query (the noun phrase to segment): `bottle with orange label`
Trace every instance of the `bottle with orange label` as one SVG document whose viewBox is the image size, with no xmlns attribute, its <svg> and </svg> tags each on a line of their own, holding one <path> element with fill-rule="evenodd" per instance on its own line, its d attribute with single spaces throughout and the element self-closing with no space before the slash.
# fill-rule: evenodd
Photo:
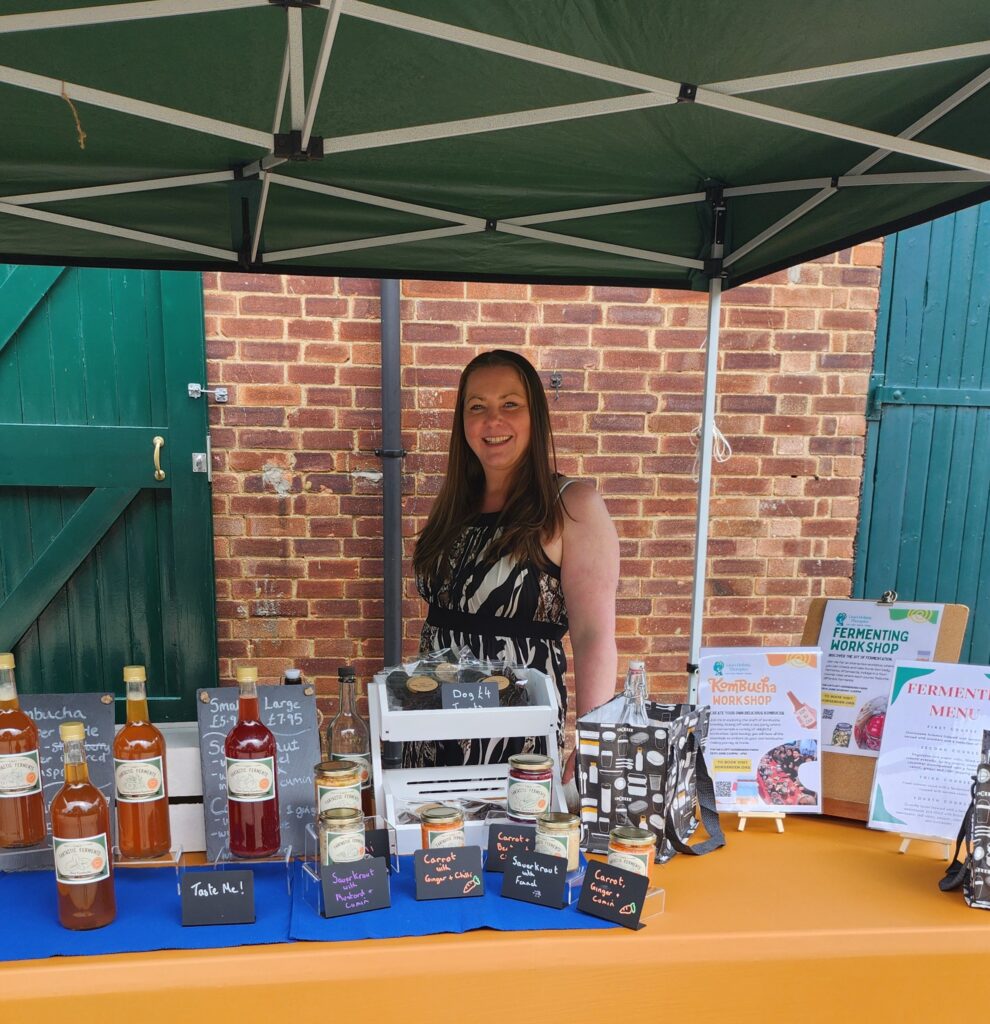
<svg viewBox="0 0 990 1024">
<path fill-rule="evenodd" d="M 65 765 L 65 778 L 63 786 L 52 800 L 50 810 L 60 923 L 69 930 L 84 930 L 99 928 L 112 922 L 116 915 L 110 833 L 110 817 L 106 799 L 89 778 L 85 749 L 85 725 L 80 720 L 60 724 L 59 733 L 63 744 Z"/>
<path fill-rule="evenodd" d="M 0 848 L 14 848 L 31 846 L 44 841 L 46 832 L 37 728 L 31 718 L 20 708 L 14 675 L 15 661 L 12 653 L 0 653 Z"/>
<path fill-rule="evenodd" d="M 238 721 L 226 737 L 225 745 L 229 827 L 229 849 L 237 857 L 265 857 L 276 853 L 281 845 L 277 777 L 277 749 L 274 734 L 261 722 L 257 686 L 257 669 L 246 665 L 236 670 L 239 692 Z"/>
<path fill-rule="evenodd" d="M 171 843 L 165 759 L 165 740 L 160 731 L 150 722 L 146 689 L 146 672 L 144 666 L 125 666 L 123 674 L 126 690 L 127 721 L 115 738 L 113 746 L 118 826 L 118 842 L 121 854 L 126 858 L 153 858 L 162 856 L 169 851 Z"/>
</svg>

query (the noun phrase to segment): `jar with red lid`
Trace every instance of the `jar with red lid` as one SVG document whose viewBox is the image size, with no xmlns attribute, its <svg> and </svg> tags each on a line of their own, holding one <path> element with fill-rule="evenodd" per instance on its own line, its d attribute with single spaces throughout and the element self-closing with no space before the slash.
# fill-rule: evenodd
<svg viewBox="0 0 990 1024">
<path fill-rule="evenodd" d="M 533 825 L 539 817 L 551 809 L 553 759 L 546 755 L 536 754 L 518 754 L 510 757 L 507 784 L 507 810 L 509 819 L 516 823 Z"/>
</svg>

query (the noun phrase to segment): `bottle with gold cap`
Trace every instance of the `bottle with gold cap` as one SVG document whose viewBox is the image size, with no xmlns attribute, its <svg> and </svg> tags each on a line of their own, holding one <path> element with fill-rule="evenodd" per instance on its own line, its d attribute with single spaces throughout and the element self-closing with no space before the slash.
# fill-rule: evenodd
<svg viewBox="0 0 990 1024">
<path fill-rule="evenodd" d="M 19 706 L 14 672 L 15 660 L 12 653 L 0 653 L 0 848 L 14 848 L 36 845 L 44 840 L 46 832 L 37 728 L 32 720 Z"/>
<path fill-rule="evenodd" d="M 238 721 L 226 737 L 225 745 L 229 827 L 229 847 L 232 854 L 241 857 L 261 857 L 273 855 L 281 846 L 278 802 L 276 741 L 270 730 L 261 722 L 257 689 L 257 668 L 244 666 L 237 669 L 236 676 L 239 689 Z"/>
<path fill-rule="evenodd" d="M 65 767 L 64 784 L 52 801 L 50 809 L 60 924 L 69 929 L 78 930 L 95 929 L 109 924 L 116 917 L 109 811 L 106 799 L 89 778 L 85 747 L 85 725 L 81 720 L 60 724 L 59 733 L 63 744 Z"/>
<path fill-rule="evenodd" d="M 123 677 L 126 689 L 126 723 L 116 736 L 113 746 L 119 850 L 123 858 L 156 858 L 168 853 L 171 843 L 165 758 L 166 747 L 163 735 L 149 720 L 146 686 L 146 671 L 143 665 L 124 666 Z"/>
</svg>

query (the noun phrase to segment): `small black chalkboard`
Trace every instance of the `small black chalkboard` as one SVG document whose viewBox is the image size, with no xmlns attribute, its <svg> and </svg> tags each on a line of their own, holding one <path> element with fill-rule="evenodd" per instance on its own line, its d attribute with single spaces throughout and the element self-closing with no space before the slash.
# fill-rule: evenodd
<svg viewBox="0 0 990 1024">
<path fill-rule="evenodd" d="M 251 870 L 219 870 L 200 872 L 185 872 L 181 880 L 182 926 L 242 924 L 255 922 L 254 875 Z"/>
<path fill-rule="evenodd" d="M 274 733 L 278 750 L 277 777 L 282 845 L 299 852 L 305 847 L 305 824 L 316 819 L 313 768 L 321 759 L 315 697 L 304 692 L 302 687 L 258 686 L 261 721 Z M 207 853 L 209 859 L 215 859 L 227 845 L 229 828 L 226 788 L 225 738 L 237 719 L 238 693 L 237 688 L 224 687 L 197 690 L 197 706 Z"/>
<path fill-rule="evenodd" d="M 567 871 L 567 859 L 534 852 L 511 852 L 505 865 L 501 896 L 561 910 L 565 904 L 565 891 Z"/>
<path fill-rule="evenodd" d="M 589 914 L 634 930 L 642 927 L 640 921 L 649 882 L 647 877 L 631 871 L 592 861 L 588 865 L 578 903 L 578 909 Z"/>
<path fill-rule="evenodd" d="M 384 859 L 388 872 L 392 871 L 389 831 L 386 827 L 381 829 L 370 829 L 365 832 L 365 850 L 371 857 Z"/>
<path fill-rule="evenodd" d="M 497 684 L 482 681 L 467 683 L 445 683 L 441 685 L 441 703 L 442 709 L 467 709 L 494 708 L 499 706 L 498 688 Z"/>
<path fill-rule="evenodd" d="M 321 866 L 321 874 L 324 908 L 323 917 L 333 918 L 390 907 L 389 871 L 386 858 L 375 857 L 351 863 L 326 865 Z"/>
<path fill-rule="evenodd" d="M 535 845 L 535 826 L 519 826 L 507 823 L 494 823 L 489 826 L 488 848 L 485 870 L 491 872 L 504 872 L 507 858 L 511 852 L 528 852 L 533 850 Z"/>
<path fill-rule="evenodd" d="M 415 866 L 416 900 L 426 900 L 484 896 L 484 886 L 481 861 L 481 848 L 476 846 L 423 849 L 415 851 Z"/>
</svg>

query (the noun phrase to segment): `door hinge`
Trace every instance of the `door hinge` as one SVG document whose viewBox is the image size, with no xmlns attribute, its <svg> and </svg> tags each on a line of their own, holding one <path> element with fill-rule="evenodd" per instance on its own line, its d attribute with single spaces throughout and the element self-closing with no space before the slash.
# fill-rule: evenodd
<svg viewBox="0 0 990 1024">
<path fill-rule="evenodd" d="M 223 404 L 228 402 L 228 389 L 225 387 L 218 387 L 211 389 L 200 384 L 190 382 L 187 386 L 187 391 L 190 398 L 196 399 L 200 398 L 204 394 L 213 395 L 216 403 Z"/>
<path fill-rule="evenodd" d="M 208 483 L 212 483 L 212 471 L 211 444 L 209 436 L 206 437 L 206 452 L 192 452 L 192 473 L 205 473 L 207 476 Z"/>
</svg>

